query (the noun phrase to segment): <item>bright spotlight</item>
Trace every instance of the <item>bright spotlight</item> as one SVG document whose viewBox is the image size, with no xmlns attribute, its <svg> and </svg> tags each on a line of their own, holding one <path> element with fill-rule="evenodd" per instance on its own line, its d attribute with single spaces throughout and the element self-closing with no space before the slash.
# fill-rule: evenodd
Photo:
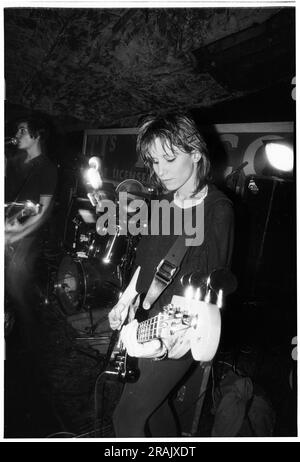
<svg viewBox="0 0 300 462">
<path fill-rule="evenodd" d="M 97 170 L 100 170 L 101 162 L 99 158 L 95 156 L 94 156 L 90 158 L 89 159 L 89 166 Z"/>
<path fill-rule="evenodd" d="M 93 189 L 98 190 L 102 185 L 102 181 L 99 172 L 94 168 L 88 168 L 86 172 L 86 177 L 88 184 L 90 184 Z"/>
<path fill-rule="evenodd" d="M 293 163 L 294 165 L 293 156 L 293 150 L 291 147 L 281 143 L 269 142 L 265 144 L 265 150 L 267 158 L 272 167 L 278 170 L 285 172 L 289 172 L 293 170 Z"/>
</svg>

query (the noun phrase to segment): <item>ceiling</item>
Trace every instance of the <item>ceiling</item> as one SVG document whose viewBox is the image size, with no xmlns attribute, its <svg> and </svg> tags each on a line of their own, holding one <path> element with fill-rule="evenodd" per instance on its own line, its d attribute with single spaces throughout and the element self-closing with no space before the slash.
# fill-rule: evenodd
<svg viewBox="0 0 300 462">
<path fill-rule="evenodd" d="M 245 115 L 248 105 L 255 102 L 257 113 L 262 113 L 264 106 L 264 95 L 269 95 L 274 107 L 285 104 L 277 98 L 291 100 L 292 79 L 295 74 L 295 9 L 283 7 L 273 8 L 132 8 L 122 9 L 110 8 L 4 8 L 6 104 L 6 117 L 13 116 L 20 108 L 38 111 L 51 115 L 66 129 L 134 126 L 140 117 L 152 111 L 187 110 L 201 111 L 219 109 L 214 112 L 222 119 L 219 108 L 225 114 L 231 104 L 242 102 L 240 112 Z M 282 94 L 278 89 L 285 89 Z"/>
</svg>

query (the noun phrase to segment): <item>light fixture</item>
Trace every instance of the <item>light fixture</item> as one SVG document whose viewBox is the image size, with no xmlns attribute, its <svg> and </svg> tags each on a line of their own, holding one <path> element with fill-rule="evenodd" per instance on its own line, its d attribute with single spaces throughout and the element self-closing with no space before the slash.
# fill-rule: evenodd
<svg viewBox="0 0 300 462">
<path fill-rule="evenodd" d="M 86 175 L 87 182 L 94 190 L 98 190 L 101 187 L 102 183 L 99 172 L 94 168 L 89 168 L 88 170 L 87 168 Z"/>
<path fill-rule="evenodd" d="M 275 169 L 282 172 L 293 172 L 294 160 L 293 150 L 291 146 L 283 142 L 270 141 L 265 143 L 265 151 L 267 159 L 270 165 Z"/>
<path fill-rule="evenodd" d="M 100 159 L 94 156 L 89 159 L 89 167 L 86 171 L 85 173 L 85 177 L 87 182 L 92 188 L 92 189 L 96 191 L 100 189 L 102 185 L 102 181 L 100 173 L 100 169 L 101 163 Z"/>
<path fill-rule="evenodd" d="M 89 166 L 99 171 L 100 170 L 101 162 L 99 158 L 95 156 L 89 158 Z"/>
</svg>

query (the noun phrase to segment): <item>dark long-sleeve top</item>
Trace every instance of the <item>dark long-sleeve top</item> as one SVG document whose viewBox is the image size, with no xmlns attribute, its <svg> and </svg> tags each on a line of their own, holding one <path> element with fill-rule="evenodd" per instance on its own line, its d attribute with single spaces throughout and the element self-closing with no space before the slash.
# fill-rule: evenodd
<svg viewBox="0 0 300 462">
<path fill-rule="evenodd" d="M 207 194 L 204 200 L 204 238 L 201 245 L 193 246 L 189 246 L 181 265 L 180 269 L 173 281 L 164 291 L 155 303 L 150 312 L 151 316 L 162 310 L 163 306 L 170 303 L 173 295 L 183 295 L 184 291 L 180 280 L 183 275 L 196 271 L 208 276 L 214 270 L 220 268 L 230 268 L 234 237 L 234 219 L 232 203 L 227 197 L 213 185 L 209 185 Z M 146 294 L 154 276 L 157 266 L 166 255 L 178 236 L 172 231 L 172 225 L 170 235 L 147 235 L 142 237 L 137 248 L 135 266 L 142 266 L 137 284 L 137 292 Z"/>
</svg>

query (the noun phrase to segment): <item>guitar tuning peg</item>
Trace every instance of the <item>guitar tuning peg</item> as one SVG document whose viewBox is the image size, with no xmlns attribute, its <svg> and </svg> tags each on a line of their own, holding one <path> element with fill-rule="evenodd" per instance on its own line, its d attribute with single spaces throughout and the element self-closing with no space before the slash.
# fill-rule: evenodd
<svg viewBox="0 0 300 462">
<path fill-rule="evenodd" d="M 171 304 L 166 305 L 163 310 L 165 313 L 169 314 L 173 314 L 175 312 L 175 308 L 174 308 L 173 304 L 169 303 Z"/>
<path fill-rule="evenodd" d="M 201 300 L 201 298 L 202 296 L 200 287 L 199 286 L 196 290 L 195 297 L 194 296 L 195 300 Z"/>
<path fill-rule="evenodd" d="M 211 303 L 211 290 L 208 290 L 207 294 L 206 294 L 204 299 L 205 303 Z"/>
<path fill-rule="evenodd" d="M 218 308 L 222 308 L 224 300 L 224 296 L 223 291 L 221 288 L 218 293 L 217 300 L 217 304 Z"/>
<path fill-rule="evenodd" d="M 207 292 L 210 288 L 210 285 L 211 279 L 210 275 L 209 275 L 206 282 L 206 290 Z"/>
</svg>

